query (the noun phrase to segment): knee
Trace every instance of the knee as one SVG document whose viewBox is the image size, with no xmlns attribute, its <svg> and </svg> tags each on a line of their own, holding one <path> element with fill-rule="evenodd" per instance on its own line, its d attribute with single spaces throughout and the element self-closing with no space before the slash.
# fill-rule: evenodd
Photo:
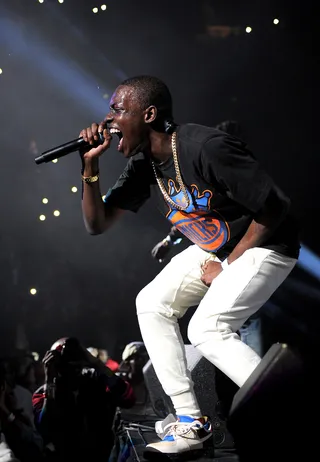
<svg viewBox="0 0 320 462">
<path fill-rule="evenodd" d="M 138 317 L 145 314 L 159 315 L 171 318 L 174 314 L 173 310 L 167 300 L 166 294 L 163 294 L 162 291 L 159 291 L 157 285 L 156 287 L 152 282 L 140 291 L 136 298 L 136 310 Z"/>
<path fill-rule="evenodd" d="M 146 312 L 147 308 L 151 306 L 150 300 L 150 296 L 151 294 L 149 293 L 148 286 L 146 286 L 139 292 L 136 298 L 136 307 L 137 315 L 141 314 Z"/>
<path fill-rule="evenodd" d="M 156 313 L 161 312 L 162 305 L 161 300 L 157 297 L 156 292 L 152 286 L 152 284 L 149 284 L 140 291 L 136 298 L 136 310 L 138 316 L 143 314 L 150 313 Z"/>
<path fill-rule="evenodd" d="M 228 322 L 221 321 L 219 316 L 213 316 L 209 318 L 202 318 L 199 316 L 194 316 L 190 321 L 188 328 L 187 334 L 190 341 L 195 347 L 211 340 L 222 340 L 235 335 L 231 327 Z"/>
</svg>

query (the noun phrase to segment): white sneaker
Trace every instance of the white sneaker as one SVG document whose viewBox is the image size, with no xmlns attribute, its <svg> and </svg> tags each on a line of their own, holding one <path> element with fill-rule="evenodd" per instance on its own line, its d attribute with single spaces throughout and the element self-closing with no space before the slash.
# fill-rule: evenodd
<svg viewBox="0 0 320 462">
<path fill-rule="evenodd" d="M 165 419 L 160 421 L 156 421 L 155 426 L 155 433 L 156 431 L 158 437 L 162 439 L 164 438 L 170 429 L 171 427 L 168 425 L 177 421 L 177 419 L 173 414 L 169 414 Z"/>
<path fill-rule="evenodd" d="M 166 433 L 165 437 L 161 441 L 153 443 L 147 445 L 144 454 L 147 457 L 155 453 L 172 454 L 179 454 L 188 451 L 198 450 L 203 448 L 203 442 L 210 438 L 212 435 L 212 427 L 208 417 L 205 416 L 198 419 L 188 416 L 176 416 L 179 418 L 174 422 L 170 423 L 163 429 Z"/>
</svg>

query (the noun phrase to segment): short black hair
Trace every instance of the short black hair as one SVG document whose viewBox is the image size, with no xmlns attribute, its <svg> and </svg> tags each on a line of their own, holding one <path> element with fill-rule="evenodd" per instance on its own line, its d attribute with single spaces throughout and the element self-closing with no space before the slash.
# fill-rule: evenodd
<svg viewBox="0 0 320 462">
<path fill-rule="evenodd" d="M 125 86 L 132 87 L 137 92 L 137 96 L 141 105 L 142 109 L 146 109 L 148 107 L 154 105 L 157 109 L 159 118 L 163 120 L 173 118 L 172 113 L 172 99 L 170 91 L 165 83 L 156 77 L 144 75 L 134 77 L 124 80 L 121 84 L 121 86 Z"/>
</svg>

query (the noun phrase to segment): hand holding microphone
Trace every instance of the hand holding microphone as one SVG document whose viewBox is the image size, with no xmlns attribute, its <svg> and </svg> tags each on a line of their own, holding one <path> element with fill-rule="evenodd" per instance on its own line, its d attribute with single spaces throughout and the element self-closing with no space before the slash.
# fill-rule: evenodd
<svg viewBox="0 0 320 462">
<path fill-rule="evenodd" d="M 93 123 L 89 128 L 84 129 L 80 132 L 79 137 L 81 136 L 86 144 L 80 149 L 82 157 L 84 161 L 89 160 L 100 157 L 110 146 L 112 137 L 108 130 L 106 129 L 104 124 L 100 122 L 100 125 Z M 96 144 L 102 141 L 102 144 Z"/>
<path fill-rule="evenodd" d="M 106 128 L 105 122 L 101 122 L 99 125 L 94 123 L 89 127 L 81 131 L 79 138 L 44 152 L 35 159 L 36 164 L 46 163 L 64 156 L 72 152 L 80 151 L 84 162 L 87 160 L 97 159 L 104 151 L 110 147 L 112 136 Z"/>
</svg>

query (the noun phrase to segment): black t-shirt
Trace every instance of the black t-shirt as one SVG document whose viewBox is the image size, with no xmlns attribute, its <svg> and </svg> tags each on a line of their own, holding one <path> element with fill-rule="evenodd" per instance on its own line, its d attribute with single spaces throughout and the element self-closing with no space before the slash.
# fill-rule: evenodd
<svg viewBox="0 0 320 462">
<path fill-rule="evenodd" d="M 245 233 L 255 215 L 263 206 L 272 189 L 277 190 L 283 200 L 289 205 L 289 201 L 260 166 L 243 141 L 216 129 L 194 124 L 177 126 L 177 148 L 180 170 L 190 201 L 188 208 L 183 211 L 172 208 L 165 200 L 157 184 L 150 160 L 140 153 L 130 159 L 123 173 L 105 198 L 105 203 L 136 212 L 151 195 L 151 188 L 156 188 L 160 209 L 173 225 L 194 243 L 204 250 L 214 253 L 223 259 L 230 253 Z M 292 257 L 297 258 L 299 251 L 298 229 L 293 219 L 288 215 L 273 235 L 263 246 Z M 170 197 L 176 203 L 184 203 L 184 197 L 177 180 L 172 157 L 164 163 L 157 166 L 157 174 L 161 178 Z"/>
</svg>

